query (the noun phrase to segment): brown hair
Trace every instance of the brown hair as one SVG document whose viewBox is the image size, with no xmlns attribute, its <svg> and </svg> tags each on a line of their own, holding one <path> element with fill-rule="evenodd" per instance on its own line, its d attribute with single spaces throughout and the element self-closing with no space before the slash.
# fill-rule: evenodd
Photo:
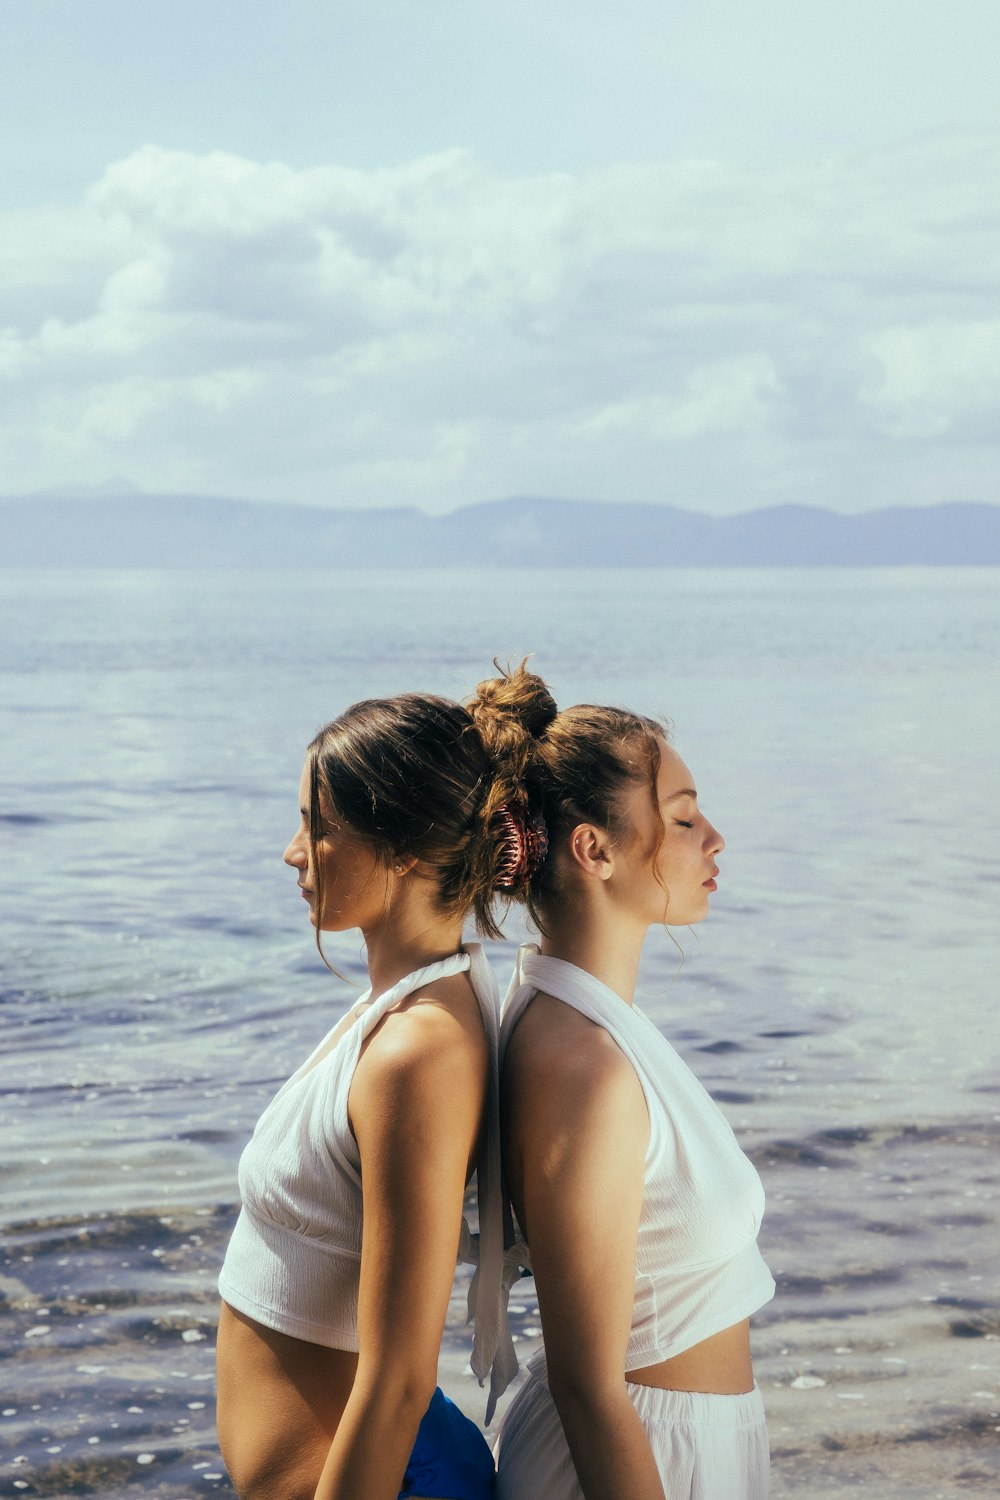
<svg viewBox="0 0 1000 1500">
<path fill-rule="evenodd" d="M 365 700 L 351 706 L 317 733 L 308 749 L 310 792 L 310 826 L 317 911 L 322 911 L 321 864 L 315 853 L 330 818 L 338 819 L 371 844 L 377 857 L 387 867 L 398 858 L 414 857 L 434 870 L 441 909 L 463 916 L 472 911 L 478 930 L 490 937 L 502 936 L 492 908 L 503 849 L 503 834 L 495 815 L 509 793 L 511 757 L 500 736 L 486 743 L 472 714 L 461 705 L 434 695 L 407 693 L 390 698 Z M 322 952 L 320 928 L 317 924 L 317 942 Z"/>
<path fill-rule="evenodd" d="M 543 679 L 527 671 L 524 661 L 518 668 L 498 669 L 500 676 L 481 682 L 469 707 L 484 743 L 499 762 L 496 784 L 500 801 L 517 807 L 522 817 L 541 813 L 547 826 L 551 850 L 574 825 L 587 821 L 609 830 L 613 837 L 625 837 L 628 832 L 621 815 L 622 794 L 632 785 L 647 783 L 663 836 L 656 786 L 660 763 L 659 740 L 669 738 L 666 724 L 621 708 L 584 704 L 559 711 Z M 534 921 L 544 933 L 544 908 L 560 898 L 557 866 L 551 856 L 511 894 L 526 905 Z"/>
</svg>

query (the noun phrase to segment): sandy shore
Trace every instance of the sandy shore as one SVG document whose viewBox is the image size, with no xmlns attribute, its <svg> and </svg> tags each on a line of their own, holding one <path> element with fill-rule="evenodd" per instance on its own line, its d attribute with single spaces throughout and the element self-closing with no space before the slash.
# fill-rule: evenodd
<svg viewBox="0 0 1000 1500">
<path fill-rule="evenodd" d="M 4 1380 L 0 1425 L 8 1456 L 0 1462 L 0 1495 L 161 1497 L 170 1500 L 231 1491 L 215 1444 L 213 1347 L 217 1308 L 215 1281 L 233 1211 L 228 1209 L 27 1224 L 8 1235 L 0 1276 L 7 1312 L 3 1332 Z M 904 1316 L 866 1305 L 860 1295 L 847 1307 L 838 1286 L 807 1315 L 791 1277 L 785 1296 L 780 1295 L 755 1321 L 755 1366 L 767 1407 L 773 1452 L 772 1496 L 852 1500 L 860 1491 L 887 1500 L 952 1500 L 964 1494 L 1000 1494 L 1000 1314 L 985 1297 L 926 1296 Z M 478 1423 L 485 1417 L 486 1394 L 469 1371 L 464 1281 L 457 1282 L 439 1369 L 442 1388 Z M 538 1344 L 538 1314 L 530 1279 L 514 1288 L 512 1323 L 522 1364 Z"/>
</svg>

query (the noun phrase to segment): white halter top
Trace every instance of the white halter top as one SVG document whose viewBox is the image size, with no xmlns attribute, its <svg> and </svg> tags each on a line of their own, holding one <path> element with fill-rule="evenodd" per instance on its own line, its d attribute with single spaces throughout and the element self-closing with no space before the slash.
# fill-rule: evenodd
<svg viewBox="0 0 1000 1500">
<path fill-rule="evenodd" d="M 219 1281 L 219 1293 L 232 1307 L 268 1327 L 325 1347 L 358 1350 L 357 1314 L 363 1225 L 360 1157 L 348 1116 L 349 1092 L 364 1041 L 384 1016 L 415 990 L 466 970 L 478 1002 L 489 1049 L 486 1128 L 477 1164 L 479 1234 L 473 1235 L 464 1219 L 458 1258 L 478 1265 L 469 1290 L 469 1318 L 474 1321 L 472 1367 L 481 1384 L 492 1367 L 494 1396 L 502 1390 L 517 1368 L 501 1293 L 503 1242 L 499 1147 L 497 1054 L 499 997 L 493 974 L 478 944 L 467 944 L 464 950 L 407 976 L 372 1002 L 370 989 L 330 1031 L 264 1110 L 241 1157 L 238 1173 L 242 1207 L 228 1247 Z"/>
<path fill-rule="evenodd" d="M 625 1369 L 637 1369 L 670 1358 L 749 1316 L 773 1297 L 776 1285 L 755 1243 L 765 1204 L 761 1183 L 720 1109 L 657 1027 L 637 1006 L 632 1006 L 588 972 L 566 961 L 540 955 L 534 944 L 520 948 L 517 967 L 502 1009 L 500 1044 L 501 1060 L 517 1022 L 538 991 L 551 995 L 607 1030 L 633 1065 L 645 1097 L 649 1118 L 649 1139 L 645 1159 L 645 1187 L 638 1228 L 634 1302 Z"/>
</svg>

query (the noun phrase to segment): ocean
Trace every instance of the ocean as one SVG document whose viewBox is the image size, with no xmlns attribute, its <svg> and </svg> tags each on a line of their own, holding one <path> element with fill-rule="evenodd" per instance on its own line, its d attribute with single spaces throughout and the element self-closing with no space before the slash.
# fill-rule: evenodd
<svg viewBox="0 0 1000 1500">
<path fill-rule="evenodd" d="M 760 1244 L 778 1280 L 778 1297 L 754 1319 L 755 1362 L 773 1437 L 773 1496 L 941 1499 L 1000 1490 L 998 902 L 1000 898 L 1000 590 L 995 569 L 330 572 L 0 572 L 0 817 L 2 1293 L 0 1495 L 192 1498 L 231 1491 L 214 1443 L 212 1351 L 218 1269 L 236 1210 L 236 1162 L 263 1104 L 359 991 L 323 969 L 282 851 L 295 826 L 302 750 L 317 727 L 354 699 L 416 688 L 463 696 L 501 660 L 532 656 L 560 702 L 618 702 L 669 719 L 709 815 L 728 840 L 711 917 L 693 931 L 650 934 L 638 998 L 720 1101 L 762 1175 L 769 1203 Z M 446 1388 L 479 1420 L 486 1402 L 468 1372 L 459 1283 L 441 1357 Z M 514 1323 L 523 1354 L 537 1342 L 537 1308 L 528 1279 L 514 1288 Z M 356 937 L 329 941 L 331 960 L 358 987 L 365 971 Z M 503 984 L 522 928 L 512 919 L 509 942 L 489 947 Z"/>
</svg>

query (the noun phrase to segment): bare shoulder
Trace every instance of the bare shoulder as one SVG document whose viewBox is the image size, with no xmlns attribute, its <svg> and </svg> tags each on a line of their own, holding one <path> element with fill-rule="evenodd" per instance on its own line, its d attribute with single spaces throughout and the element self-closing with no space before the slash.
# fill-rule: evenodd
<svg viewBox="0 0 1000 1500">
<path fill-rule="evenodd" d="M 438 980 L 413 993 L 402 1006 L 386 1015 L 365 1043 L 358 1072 L 378 1079 L 385 1086 L 395 1081 L 410 1087 L 416 1082 L 435 1087 L 458 1075 L 466 1081 L 485 1071 L 488 1060 L 488 1047 L 477 1000 L 464 973 Z"/>
<path fill-rule="evenodd" d="M 596 1123 L 610 1114 L 646 1121 L 645 1099 L 634 1067 L 607 1030 L 555 998 L 539 992 L 513 1031 L 504 1062 L 503 1084 L 509 1105 L 522 1115 L 527 1110 L 533 1121 L 546 1117 L 577 1129 L 588 1118 Z"/>
</svg>

